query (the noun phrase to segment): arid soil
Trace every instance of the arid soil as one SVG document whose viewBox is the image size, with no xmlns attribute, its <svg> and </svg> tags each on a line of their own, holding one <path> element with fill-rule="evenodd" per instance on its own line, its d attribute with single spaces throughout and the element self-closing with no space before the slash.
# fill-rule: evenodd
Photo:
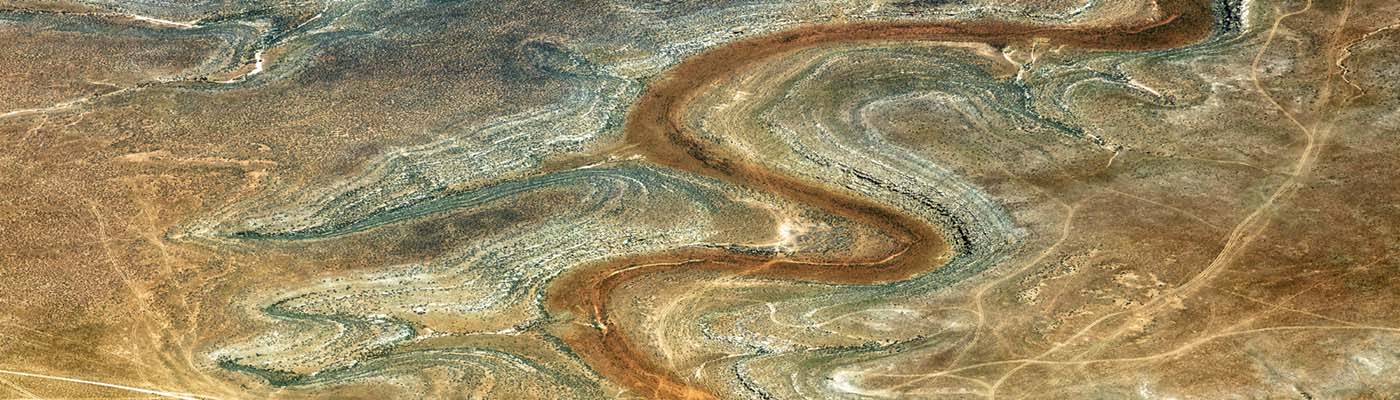
<svg viewBox="0 0 1400 400">
<path fill-rule="evenodd" d="M 664 398 L 689 399 L 890 398 L 1308 398 L 1383 399 L 1400 395 L 1400 263 L 1396 263 L 1400 159 L 1400 4 L 1384 1 L 769 1 L 432 2 L 312 1 L 294 3 L 0 1 L 0 139 L 0 398 Z"/>
</svg>

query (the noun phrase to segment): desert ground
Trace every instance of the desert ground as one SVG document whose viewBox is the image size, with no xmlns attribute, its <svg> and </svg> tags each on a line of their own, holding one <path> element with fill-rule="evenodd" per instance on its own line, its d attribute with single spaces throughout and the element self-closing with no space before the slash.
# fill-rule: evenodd
<svg viewBox="0 0 1400 400">
<path fill-rule="evenodd" d="M 0 0 L 0 347 L 0 399 L 459 399 L 1400 399 L 1400 227 L 1400 2 L 1389 0 L 530 0 L 490 1 Z"/>
</svg>

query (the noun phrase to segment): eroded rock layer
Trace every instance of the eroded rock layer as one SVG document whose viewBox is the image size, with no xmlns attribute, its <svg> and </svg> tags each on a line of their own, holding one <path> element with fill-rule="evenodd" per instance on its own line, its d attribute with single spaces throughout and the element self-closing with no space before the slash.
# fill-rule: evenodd
<svg viewBox="0 0 1400 400">
<path fill-rule="evenodd" d="M 885 1 L 713 1 L 479 2 L 301 1 L 1 1 L 0 110 L 0 216 L 0 391 L 13 398 L 951 398 L 1390 398 L 1400 391 L 1400 286 L 1396 272 L 1400 100 L 1400 6 L 1387 1 Z"/>
</svg>

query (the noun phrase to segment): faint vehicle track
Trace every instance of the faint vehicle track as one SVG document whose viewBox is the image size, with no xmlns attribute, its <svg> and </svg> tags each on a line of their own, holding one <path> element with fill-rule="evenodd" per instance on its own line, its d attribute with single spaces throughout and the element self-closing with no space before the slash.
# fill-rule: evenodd
<svg viewBox="0 0 1400 400">
<path fill-rule="evenodd" d="M 1009 23 L 939 23 L 839 24 L 812 26 L 736 42 L 707 51 L 676 66 L 649 87 L 629 112 L 625 150 L 638 153 L 653 163 L 771 192 L 797 202 L 808 204 L 839 216 L 867 223 L 902 243 L 901 251 L 881 261 L 839 260 L 832 263 L 869 263 L 860 269 L 790 262 L 781 255 L 773 257 L 728 254 L 721 251 L 682 249 L 669 253 L 617 260 L 571 271 L 551 284 L 548 306 L 555 313 L 573 313 L 576 324 L 569 324 L 559 336 L 596 371 L 624 386 L 656 398 L 707 399 L 716 395 L 681 378 L 679 374 L 639 351 L 616 321 L 611 320 L 606 299 L 610 292 L 635 276 L 684 265 L 696 270 L 738 271 L 742 274 L 831 283 L 864 284 L 903 280 L 939 266 L 931 262 L 948 250 L 936 227 L 889 207 L 777 172 L 743 160 L 692 135 L 681 120 L 688 103 L 701 91 L 750 64 L 757 63 L 785 53 L 830 43 L 914 40 L 935 40 L 998 43 L 1042 37 L 1062 45 L 1085 48 L 1126 50 L 1170 48 L 1208 38 L 1214 23 L 1211 4 L 1194 0 L 1163 1 L 1164 15 L 1160 20 L 1142 25 L 1105 28 L 1067 28 Z"/>
</svg>

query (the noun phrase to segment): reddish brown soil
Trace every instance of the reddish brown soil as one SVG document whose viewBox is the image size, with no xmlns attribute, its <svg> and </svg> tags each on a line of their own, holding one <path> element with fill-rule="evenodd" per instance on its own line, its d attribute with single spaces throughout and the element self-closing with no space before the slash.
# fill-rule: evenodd
<svg viewBox="0 0 1400 400">
<path fill-rule="evenodd" d="M 609 317 L 609 293 L 633 277 L 672 268 L 682 268 L 816 282 L 867 284 L 902 280 L 940 266 L 949 248 L 937 229 L 926 222 L 875 202 L 764 168 L 691 136 L 682 121 L 688 103 L 698 93 L 748 66 L 796 50 L 837 43 L 921 40 L 980 42 L 998 45 L 1033 39 L 1046 39 L 1052 44 L 1088 49 L 1137 50 L 1171 48 L 1202 40 L 1210 34 L 1213 18 L 1209 3 L 1203 0 L 1162 0 L 1163 19 L 1150 24 L 1107 28 L 1067 28 L 1005 23 L 964 23 L 960 22 L 815 25 L 743 40 L 717 47 L 680 63 L 651 84 L 631 110 L 627 119 L 625 148 L 645 156 L 650 162 L 775 194 L 875 228 L 900 244 L 900 250 L 877 259 L 836 259 L 813 263 L 774 257 L 729 254 L 715 250 L 687 249 L 615 260 L 572 270 L 550 286 L 547 305 L 554 313 L 571 313 L 575 323 L 563 324 L 557 334 L 595 370 L 624 387 L 651 398 L 706 399 L 717 397 L 710 390 L 690 383 L 662 367 L 632 344 L 622 327 Z"/>
</svg>

